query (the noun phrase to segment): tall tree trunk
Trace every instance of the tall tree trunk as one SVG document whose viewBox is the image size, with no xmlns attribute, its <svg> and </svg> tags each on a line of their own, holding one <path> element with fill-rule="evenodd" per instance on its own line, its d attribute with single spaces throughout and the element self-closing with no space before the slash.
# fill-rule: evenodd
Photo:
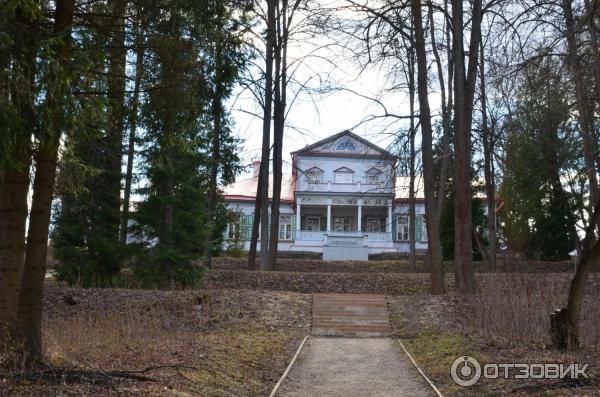
<svg viewBox="0 0 600 397">
<path fill-rule="evenodd" d="M 597 28 L 594 24 L 594 10 L 589 0 L 584 0 L 586 12 L 588 30 L 590 35 L 590 46 L 594 59 L 592 66 L 594 75 L 595 85 L 595 100 L 600 106 L 600 39 Z"/>
<path fill-rule="evenodd" d="M 481 0 L 473 1 L 473 16 L 471 24 L 471 33 L 468 64 L 468 76 L 465 64 L 463 38 L 463 2 L 459 0 L 452 0 L 453 35 L 455 124 L 455 160 L 454 165 L 455 175 L 454 179 L 455 197 L 455 256 L 454 260 L 455 272 L 455 281 L 458 292 L 463 293 L 475 293 L 477 289 L 474 272 L 472 266 L 472 246 L 471 181 L 470 155 L 472 112 L 480 35 L 481 11 Z"/>
<path fill-rule="evenodd" d="M 277 36 L 278 40 L 275 50 L 275 79 L 274 122 L 273 165 L 273 191 L 271 215 L 271 230 L 269 250 L 269 270 L 275 270 L 278 249 L 280 202 L 282 179 L 282 147 L 283 143 L 286 101 L 287 77 L 287 51 L 288 25 L 287 14 L 288 4 L 287 0 L 283 0 L 277 16 Z"/>
<path fill-rule="evenodd" d="M 268 207 L 269 201 L 268 197 L 269 177 L 269 163 L 271 122 L 273 95 L 273 55 L 275 44 L 275 16 L 276 0 L 267 0 L 267 26 L 266 49 L 265 88 L 265 93 L 263 120 L 263 134 L 261 160 L 261 171 L 263 175 L 262 183 L 257 187 L 258 193 L 261 197 L 260 221 L 261 233 L 261 257 L 260 266 L 261 270 L 267 270 L 269 266 L 269 212 Z"/>
<path fill-rule="evenodd" d="M 428 252 L 431 269 L 432 294 L 444 294 L 444 278 L 442 264 L 440 235 L 436 222 L 435 184 L 434 179 L 433 145 L 432 130 L 428 93 L 427 59 L 423 26 L 421 4 L 421 0 L 412 0 L 411 5 L 412 16 L 415 35 L 415 44 L 417 63 L 417 87 L 419 103 L 419 115 L 421 127 L 421 131 L 425 200 L 425 204 L 428 244 Z"/>
<path fill-rule="evenodd" d="M 416 154 L 415 147 L 415 111 L 414 107 L 415 95 L 415 81 L 414 76 L 415 68 L 414 53 L 411 51 L 408 57 L 408 66 L 409 98 L 410 120 L 409 143 L 409 216 L 409 265 L 412 270 L 416 270 L 416 214 L 415 191 L 415 180 L 416 176 L 415 161 Z"/>
<path fill-rule="evenodd" d="M 259 174 L 257 180 L 257 193 L 255 199 L 255 204 L 253 221 L 251 233 L 251 237 L 248 258 L 248 262 L 247 266 L 249 270 L 257 270 L 256 256 L 257 252 L 257 245 L 259 237 L 260 216 L 260 212 L 262 207 L 262 199 L 258 191 L 263 182 L 262 170 L 263 172 L 262 165 L 259 168 Z"/>
<path fill-rule="evenodd" d="M 222 75 L 223 64 L 222 49 L 222 44 L 219 37 L 215 45 L 215 79 L 214 83 L 215 89 L 212 100 L 212 109 L 213 129 L 211 139 L 211 160 L 208 199 L 207 206 L 207 218 L 210 225 L 205 243 L 204 256 L 204 265 L 210 268 L 211 264 L 215 226 L 215 211 L 217 200 L 217 187 L 218 172 L 220 160 L 223 111 L 222 96 L 223 98 Z"/>
<path fill-rule="evenodd" d="M 20 166 L 4 170 L 3 193 L 3 201 L 0 210 L 0 228 L 0 337 L 16 338 L 18 309 L 24 263 L 25 245 L 25 232 L 27 213 L 27 197 L 29 185 L 29 178 L 30 158 L 28 150 L 22 150 L 21 155 L 15 159 Z M 1 349 L 7 348 L 11 346 L 2 346 Z"/>
<path fill-rule="evenodd" d="M 11 344 L 18 341 L 18 325 L 17 321 L 19 300 L 22 284 L 26 244 L 25 233 L 28 210 L 29 174 L 31 163 L 31 134 L 36 118 L 34 106 L 36 87 L 35 88 L 36 60 L 38 47 L 37 42 L 38 21 L 26 19 L 28 13 L 17 7 L 14 11 L 19 22 L 28 32 L 24 35 L 23 49 L 11 54 L 12 65 L 8 75 L 9 83 L 8 87 L 10 96 L 7 100 L 11 101 L 18 112 L 18 116 L 22 125 L 14 126 L 14 130 L 10 131 L 8 126 L 1 126 L 10 134 L 13 141 L 7 145 L 8 153 L 0 167 L 3 174 L 2 193 L 2 204 L 0 212 L 0 337 L 7 341 L 0 346 L 0 352 L 4 349 L 11 349 L 18 346 Z M 14 88 L 19 85 L 24 85 L 26 90 L 19 92 Z"/>
<path fill-rule="evenodd" d="M 60 138 L 64 121 L 60 107 L 61 100 L 66 91 L 62 82 L 57 82 L 58 86 L 54 92 L 50 92 L 47 99 L 55 114 L 54 129 L 48 142 L 41 142 L 35 157 L 35 174 L 33 188 L 33 196 L 30 214 L 26 251 L 26 255 L 18 308 L 18 320 L 19 336 L 23 344 L 24 353 L 27 359 L 38 360 L 42 357 L 41 321 L 43 300 L 43 290 L 46 268 L 49 227 L 52 204 Z M 72 26 L 75 4 L 74 0 L 58 0 L 56 4 L 54 34 L 67 37 L 58 47 L 59 61 L 62 70 L 68 73 L 70 53 L 70 30 Z"/>
<path fill-rule="evenodd" d="M 484 152 L 484 173 L 486 197 L 488 232 L 489 236 L 488 257 L 488 262 L 489 266 L 492 270 L 496 270 L 496 254 L 497 250 L 496 229 L 496 208 L 495 183 L 492 165 L 493 160 L 494 138 L 488 124 L 486 91 L 485 72 L 485 63 L 483 42 L 481 42 L 480 49 L 480 81 L 481 97 L 482 119 L 483 150 Z"/>
<path fill-rule="evenodd" d="M 120 241 L 119 229 L 121 221 L 120 217 L 121 211 L 121 173 L 123 146 L 123 141 L 126 111 L 124 104 L 126 56 L 125 37 L 125 17 L 127 0 L 112 0 L 109 4 L 111 15 L 109 21 L 111 30 L 108 54 L 109 58 L 108 83 L 108 124 L 106 130 L 104 161 L 105 162 L 103 172 L 100 178 L 102 182 L 98 186 L 97 194 L 101 197 L 100 204 L 103 208 L 102 219 L 98 220 L 104 225 L 103 230 L 107 244 L 113 244 L 117 248 Z M 111 267 L 118 268 L 121 263 L 112 263 Z"/>
<path fill-rule="evenodd" d="M 448 50 L 448 64 L 447 68 L 448 78 L 448 99 L 446 96 L 446 90 L 442 62 L 437 48 L 435 32 L 435 23 L 433 15 L 433 6 L 431 1 L 428 1 L 428 8 L 431 42 L 432 50 L 437 68 L 438 76 L 438 81 L 440 85 L 440 93 L 442 116 L 442 156 L 440 164 L 439 178 L 438 182 L 436 200 L 436 226 L 439 231 L 441 216 L 446 195 L 448 175 L 451 159 L 450 147 L 451 135 L 451 124 L 450 126 L 452 103 L 452 81 L 453 65 L 450 46 L 447 42 Z M 450 39 L 450 33 L 447 27 L 446 32 L 447 41 Z M 444 1 L 445 12 L 447 12 L 448 1 Z"/>
<path fill-rule="evenodd" d="M 585 94 L 582 66 L 577 52 L 578 44 L 575 32 L 575 24 L 573 16 L 571 0 L 562 0 L 563 9 L 566 27 L 566 36 L 568 48 L 568 61 L 575 85 L 575 93 L 577 105 L 579 125 L 582 137 L 584 160 L 589 183 L 590 193 L 590 212 L 592 204 L 597 202 L 600 196 L 596 171 L 595 147 L 590 128 L 590 124 L 589 109 Z"/>
<path fill-rule="evenodd" d="M 144 51 L 144 47 L 143 36 L 141 26 L 138 26 L 136 45 L 136 66 L 133 97 L 131 103 L 131 110 L 129 116 L 129 133 L 127 153 L 127 161 L 124 190 L 123 206 L 121 215 L 120 240 L 122 246 L 126 246 L 128 234 L 129 211 L 131 191 L 133 176 L 133 170 L 135 151 L 136 136 L 138 115 L 140 87 L 143 73 Z"/>
<path fill-rule="evenodd" d="M 174 193 L 171 178 L 168 177 L 160 183 L 159 189 L 160 195 L 165 201 L 161 206 L 159 238 L 159 244 L 164 248 L 172 248 L 173 240 L 174 207 L 172 202 Z"/>
<path fill-rule="evenodd" d="M 551 315 L 551 337 L 554 346 L 559 349 L 575 350 L 581 348 L 581 343 L 580 330 L 579 326 L 585 286 L 592 267 L 600 261 L 600 240 L 595 239 L 594 230 L 600 216 L 600 202 L 597 202 L 594 207 L 593 213 L 586 232 L 586 236 L 582 244 L 582 254 L 577 265 L 575 274 L 570 284 L 567 307 Z"/>
</svg>

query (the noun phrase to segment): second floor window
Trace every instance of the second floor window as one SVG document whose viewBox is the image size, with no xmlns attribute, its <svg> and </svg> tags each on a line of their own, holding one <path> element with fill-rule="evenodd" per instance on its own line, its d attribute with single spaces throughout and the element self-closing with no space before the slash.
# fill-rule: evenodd
<svg viewBox="0 0 600 397">
<path fill-rule="evenodd" d="M 335 183 L 352 183 L 353 181 L 353 173 L 349 172 L 335 172 Z"/>
<path fill-rule="evenodd" d="M 355 145 L 350 140 L 346 140 L 337 144 L 336 149 L 336 150 L 341 151 L 350 151 L 354 152 L 358 150 L 357 149 Z"/>
<path fill-rule="evenodd" d="M 321 181 L 321 173 L 317 171 L 311 171 L 306 173 L 307 179 L 309 183 L 320 183 Z"/>
<path fill-rule="evenodd" d="M 368 174 L 367 177 L 367 183 L 370 184 L 374 184 L 376 185 L 380 183 L 380 179 L 379 174 Z"/>
</svg>

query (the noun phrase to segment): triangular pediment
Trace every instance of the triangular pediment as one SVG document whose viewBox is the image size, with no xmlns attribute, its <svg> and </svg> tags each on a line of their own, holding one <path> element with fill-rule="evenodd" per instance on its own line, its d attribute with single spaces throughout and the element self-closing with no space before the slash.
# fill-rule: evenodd
<svg viewBox="0 0 600 397">
<path fill-rule="evenodd" d="M 373 167 L 371 168 L 364 173 L 368 174 L 381 174 L 382 172 L 379 168 L 375 167 Z"/>
<path fill-rule="evenodd" d="M 324 153 L 330 153 L 340 155 L 359 156 L 364 155 L 377 156 L 394 157 L 394 155 L 363 138 L 349 131 L 344 131 L 324 139 L 295 152 L 299 154 Z"/>
<path fill-rule="evenodd" d="M 334 172 L 344 172 L 353 173 L 355 172 L 351 169 L 347 167 L 341 167 L 339 168 L 334 170 Z"/>
</svg>

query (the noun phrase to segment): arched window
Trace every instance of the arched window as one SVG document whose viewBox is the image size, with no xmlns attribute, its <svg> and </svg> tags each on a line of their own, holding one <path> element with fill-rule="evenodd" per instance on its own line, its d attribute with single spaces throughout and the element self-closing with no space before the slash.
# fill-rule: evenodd
<svg viewBox="0 0 600 397">
<path fill-rule="evenodd" d="M 355 145 L 349 140 L 345 140 L 341 142 L 336 146 L 336 150 L 341 151 L 355 151 L 357 150 Z"/>
</svg>

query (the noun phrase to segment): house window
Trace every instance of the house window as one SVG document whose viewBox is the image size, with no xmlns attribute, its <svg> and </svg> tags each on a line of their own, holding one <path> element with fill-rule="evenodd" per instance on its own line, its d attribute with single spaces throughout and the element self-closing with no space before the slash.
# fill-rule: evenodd
<svg viewBox="0 0 600 397">
<path fill-rule="evenodd" d="M 367 232 L 380 232 L 381 230 L 381 218 L 367 218 L 366 222 Z"/>
<path fill-rule="evenodd" d="M 291 215 L 280 215 L 279 230 L 279 239 L 282 240 L 290 240 L 292 231 L 291 228 Z"/>
<path fill-rule="evenodd" d="M 401 215 L 397 217 L 397 240 L 402 241 L 409 241 L 409 217 L 406 215 Z"/>
<path fill-rule="evenodd" d="M 336 150 L 341 151 L 353 151 L 353 152 L 357 151 L 356 146 L 350 140 L 346 140 L 341 142 L 336 146 Z"/>
<path fill-rule="evenodd" d="M 228 228 L 228 233 L 227 235 L 229 240 L 235 240 L 239 239 L 239 227 L 238 223 L 229 223 Z"/>
<path fill-rule="evenodd" d="M 427 233 L 425 215 L 421 214 L 416 216 L 416 233 L 416 241 L 423 241 L 423 242 L 427 241 Z"/>
<path fill-rule="evenodd" d="M 337 232 L 347 232 L 351 231 L 352 219 L 353 218 L 347 217 L 335 217 L 334 220 L 334 230 Z"/>
<path fill-rule="evenodd" d="M 309 183 L 320 183 L 321 181 L 321 172 L 317 171 L 310 171 L 306 173 L 307 179 Z"/>
<path fill-rule="evenodd" d="M 335 183 L 352 183 L 353 181 L 353 174 L 352 172 L 338 171 L 339 172 L 335 172 Z"/>
<path fill-rule="evenodd" d="M 306 230 L 309 231 L 320 231 L 320 217 L 307 217 L 306 220 Z"/>
<path fill-rule="evenodd" d="M 370 184 L 378 185 L 380 183 L 380 179 L 379 174 L 368 174 L 367 177 L 367 183 Z"/>
</svg>

